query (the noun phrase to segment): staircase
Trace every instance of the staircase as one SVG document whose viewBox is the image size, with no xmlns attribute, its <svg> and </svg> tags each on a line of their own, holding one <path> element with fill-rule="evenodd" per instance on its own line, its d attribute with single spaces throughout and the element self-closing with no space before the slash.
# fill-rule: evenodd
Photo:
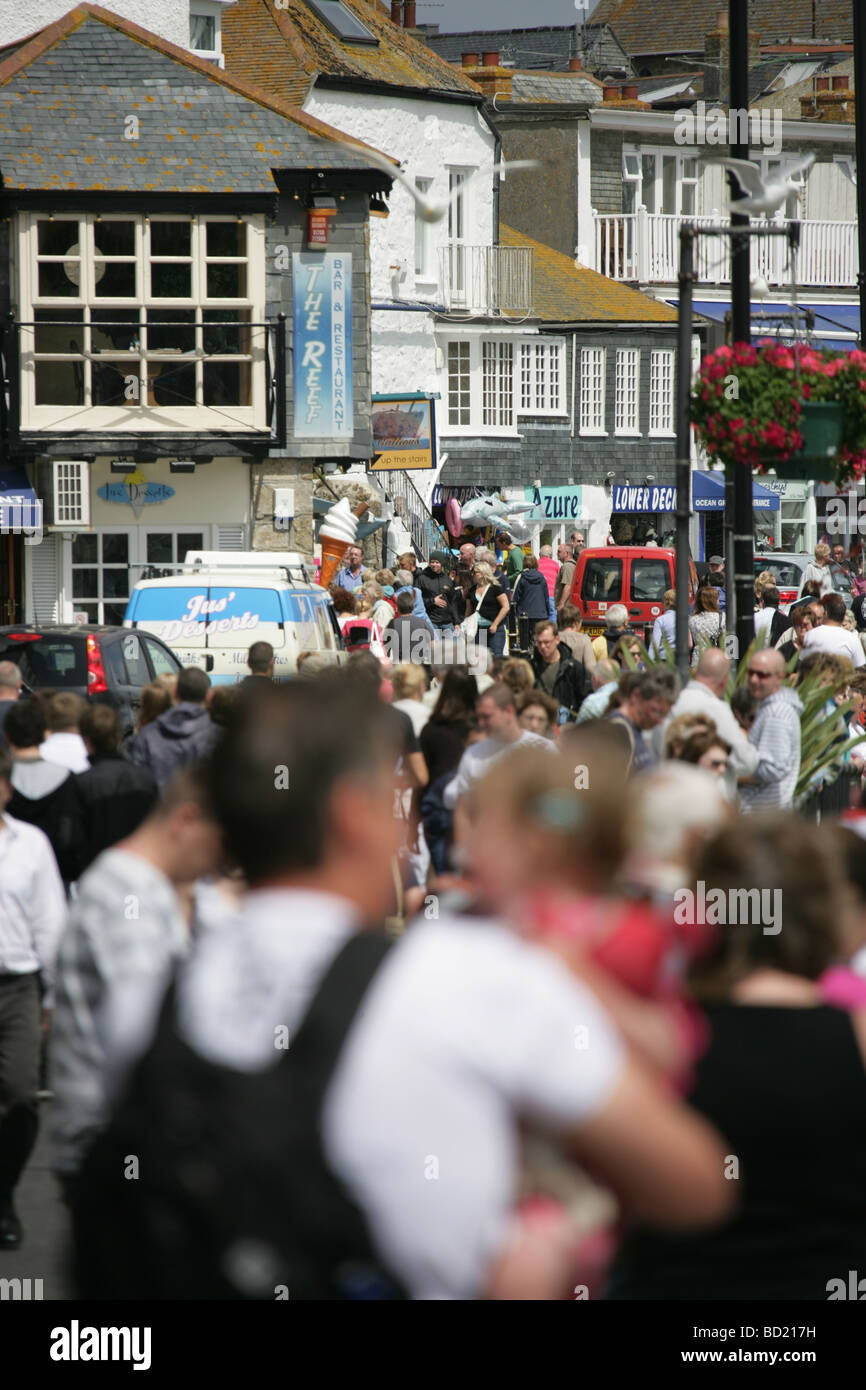
<svg viewBox="0 0 866 1390">
<path fill-rule="evenodd" d="M 393 505 L 395 518 L 401 522 L 412 537 L 413 545 L 419 557 L 427 562 L 432 551 L 438 549 L 450 551 L 452 542 L 447 532 L 430 514 L 422 496 L 405 470 L 377 470 L 374 476 L 376 481 Z"/>
</svg>

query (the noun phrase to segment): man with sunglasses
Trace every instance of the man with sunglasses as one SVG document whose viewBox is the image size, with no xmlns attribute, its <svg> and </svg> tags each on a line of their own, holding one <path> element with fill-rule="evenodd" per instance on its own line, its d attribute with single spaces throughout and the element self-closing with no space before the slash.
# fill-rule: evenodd
<svg viewBox="0 0 866 1390">
<path fill-rule="evenodd" d="M 758 702 L 757 714 L 749 734 L 750 740 L 758 750 L 758 765 L 752 774 L 739 780 L 742 809 L 746 812 L 770 808 L 787 808 L 791 806 L 800 768 L 801 746 L 800 716 L 803 708 L 800 700 L 794 691 L 783 685 L 785 664 L 780 652 L 774 648 L 755 651 L 749 661 L 747 677 L 749 691 Z"/>
</svg>

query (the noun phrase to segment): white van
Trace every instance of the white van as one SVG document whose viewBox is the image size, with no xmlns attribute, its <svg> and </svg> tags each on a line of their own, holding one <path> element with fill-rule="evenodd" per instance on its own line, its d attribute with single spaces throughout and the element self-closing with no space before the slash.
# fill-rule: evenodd
<svg viewBox="0 0 866 1390">
<path fill-rule="evenodd" d="M 184 666 L 199 666 L 210 674 L 213 684 L 234 684 L 248 675 L 247 656 L 250 645 L 257 640 L 269 641 L 275 652 L 275 679 L 285 679 L 296 672 L 299 651 L 325 652 L 336 663 L 345 660 L 343 641 L 328 592 L 308 580 L 301 557 L 293 552 L 189 552 L 179 573 L 138 582 L 132 591 L 123 626 L 152 632 L 163 640 Z"/>
</svg>

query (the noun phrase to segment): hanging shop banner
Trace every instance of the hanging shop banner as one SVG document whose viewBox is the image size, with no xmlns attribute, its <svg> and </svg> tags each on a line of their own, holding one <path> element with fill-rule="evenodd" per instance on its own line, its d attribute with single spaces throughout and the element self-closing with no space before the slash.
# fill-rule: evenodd
<svg viewBox="0 0 866 1390">
<path fill-rule="evenodd" d="M 582 487 L 578 485 L 555 487 L 524 487 L 524 501 L 535 503 L 535 511 L 523 514 L 522 520 L 529 523 L 556 521 L 573 521 L 578 522 L 582 520 Z"/>
<path fill-rule="evenodd" d="M 612 490 L 612 513 L 673 513 L 676 508 L 676 486 L 643 486 L 615 485 Z"/>
<path fill-rule="evenodd" d="M 373 395 L 372 400 L 372 424 L 374 456 L 369 471 L 404 470 L 429 470 L 436 468 L 436 445 L 433 401 L 429 396 L 401 395 L 387 397 Z"/>
<path fill-rule="evenodd" d="M 293 253 L 293 298 L 294 434 L 296 438 L 347 439 L 354 435 L 352 384 L 352 257 L 346 253 Z"/>
</svg>

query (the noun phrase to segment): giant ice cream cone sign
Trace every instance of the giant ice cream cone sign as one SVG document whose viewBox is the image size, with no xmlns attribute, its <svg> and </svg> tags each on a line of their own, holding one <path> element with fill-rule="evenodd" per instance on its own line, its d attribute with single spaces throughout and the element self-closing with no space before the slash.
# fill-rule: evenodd
<svg viewBox="0 0 866 1390">
<path fill-rule="evenodd" d="M 349 548 L 357 543 L 357 534 L 359 518 L 367 511 L 367 503 L 361 503 L 352 511 L 348 498 L 343 498 L 330 509 L 320 531 L 322 554 L 319 584 L 325 588 L 329 587 L 338 571 L 342 560 Z"/>
</svg>

